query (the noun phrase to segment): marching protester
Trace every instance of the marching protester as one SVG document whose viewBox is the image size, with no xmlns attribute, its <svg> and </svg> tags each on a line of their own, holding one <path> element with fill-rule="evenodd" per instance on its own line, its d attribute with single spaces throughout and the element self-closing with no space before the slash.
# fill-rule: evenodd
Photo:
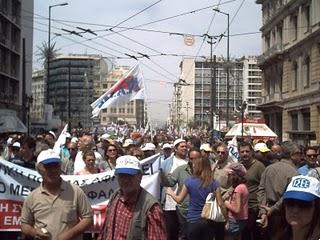
<svg viewBox="0 0 320 240">
<path fill-rule="evenodd" d="M 163 208 L 168 234 L 168 240 L 178 240 L 179 236 L 179 232 L 182 232 L 177 213 L 176 208 L 176 203 L 171 196 L 165 194 L 164 189 L 163 191 L 161 201 Z M 175 140 L 173 144 L 174 148 L 174 155 L 173 155 L 162 162 L 161 168 L 164 174 L 166 175 L 170 173 L 173 173 L 176 168 L 183 165 L 187 164 L 187 158 L 186 160 L 187 152 L 187 145 L 185 140 L 180 138 Z M 176 192 L 176 185 L 174 189 Z"/>
<path fill-rule="evenodd" d="M 22 139 L 21 146 L 19 154 L 20 157 L 19 158 L 15 158 L 11 160 L 12 163 L 31 169 L 35 169 L 36 158 L 35 153 L 36 146 L 36 142 L 34 138 L 27 136 L 26 137 Z"/>
<path fill-rule="evenodd" d="M 317 162 L 317 158 L 318 154 L 317 153 L 317 149 L 314 147 L 307 147 L 305 151 L 305 164 L 298 169 L 299 174 L 302 175 L 307 175 L 310 170 L 316 167 L 319 167 L 319 165 Z"/>
<path fill-rule="evenodd" d="M 297 165 L 300 161 L 301 155 L 301 151 L 298 145 L 292 142 L 286 141 L 281 144 L 282 149 L 283 151 L 282 156 L 283 158 L 278 162 L 274 163 L 267 167 L 262 175 L 259 187 L 258 194 L 258 199 L 261 207 L 260 212 L 261 224 L 263 227 L 267 227 L 266 234 L 268 239 L 273 239 L 273 233 L 278 231 L 280 221 L 282 216 L 279 210 L 282 204 L 282 196 L 286 188 L 292 177 L 298 175 Z"/>
<path fill-rule="evenodd" d="M 142 145 L 141 149 L 143 152 L 145 158 L 147 158 L 155 154 L 156 147 L 153 143 L 150 142 L 146 143 L 143 147 Z"/>
<path fill-rule="evenodd" d="M 167 187 L 173 187 L 177 184 L 178 188 L 177 189 L 177 194 L 179 194 L 186 179 L 192 175 L 192 164 L 193 160 L 197 158 L 201 158 L 201 153 L 199 149 L 193 148 L 195 149 L 190 149 L 188 153 L 188 163 L 180 166 L 176 168 L 173 172 L 166 175 L 161 172 L 161 177 L 162 183 L 161 181 L 162 186 Z M 181 228 L 180 239 L 182 240 L 187 239 L 187 231 L 186 233 L 187 228 L 186 223 L 187 225 L 187 215 L 189 203 L 189 196 L 186 196 L 183 201 L 177 204 L 177 208 L 176 209 L 178 218 Z"/>
<path fill-rule="evenodd" d="M 261 162 L 266 166 L 270 165 L 271 162 L 269 161 L 268 154 L 269 154 L 271 150 L 267 147 L 266 143 L 262 142 L 259 142 L 254 145 L 254 158 Z"/>
<path fill-rule="evenodd" d="M 78 150 L 77 143 L 70 141 L 67 146 L 69 153 L 69 154 L 68 158 L 62 158 L 62 163 L 61 165 L 63 174 L 68 175 L 73 175 L 74 171 L 74 164 L 75 160 Z"/>
<path fill-rule="evenodd" d="M 94 151 L 90 150 L 88 150 L 83 153 L 83 160 L 85 164 L 85 168 L 81 170 L 80 171 L 75 173 L 75 175 L 85 175 L 98 173 L 103 172 L 96 164 L 96 160 L 95 156 Z"/>
<path fill-rule="evenodd" d="M 185 181 L 182 188 L 180 193 L 178 195 L 170 188 L 167 189 L 167 194 L 171 196 L 176 202 L 181 203 L 189 193 L 190 200 L 187 217 L 187 236 L 188 240 L 212 240 L 214 236 L 214 222 L 206 219 L 201 218 L 201 213 L 207 197 L 209 193 L 214 193 L 219 205 L 224 212 L 224 216 L 227 216 L 224 206 L 219 187 L 219 182 L 215 181 L 212 174 L 210 161 L 205 158 L 202 157 L 193 159 L 192 164 L 192 176 L 188 177 Z"/>
<path fill-rule="evenodd" d="M 95 144 L 94 140 L 92 136 L 86 133 L 85 132 L 83 136 L 79 138 L 78 144 L 78 148 L 79 150 L 76 157 L 74 164 L 74 173 L 78 172 L 84 169 L 85 168 L 85 164 L 83 160 L 83 152 L 88 150 L 92 150 L 95 148 Z M 94 153 L 96 158 L 96 162 L 98 165 L 102 162 L 104 161 L 102 156 L 96 151 L 94 151 Z"/>
<path fill-rule="evenodd" d="M 21 216 L 21 227 L 22 233 L 35 239 L 64 240 L 75 239 L 73 240 L 82 239 L 82 233 L 88 229 L 93 224 L 92 212 L 90 204 L 85 194 L 80 188 L 61 179 L 61 158 L 51 148 L 40 153 L 37 159 L 37 163 L 36 167 L 43 179 L 42 184 L 28 195 L 23 204 Z"/>
<path fill-rule="evenodd" d="M 140 161 L 144 159 L 145 157 L 143 152 L 138 146 L 134 146 L 130 148 L 128 154 L 129 155 L 134 156 L 140 160 Z"/>
<path fill-rule="evenodd" d="M 21 145 L 19 141 L 16 141 L 12 144 L 11 149 L 11 154 L 9 158 L 9 161 L 18 160 L 20 160 L 21 157 L 19 152 L 20 152 Z"/>
<path fill-rule="evenodd" d="M 227 145 L 224 143 L 219 143 L 216 147 L 216 151 L 215 151 L 217 155 L 215 164 L 213 165 L 214 179 L 218 181 L 220 184 L 221 193 L 223 200 L 227 200 L 229 198 L 230 194 L 233 190 L 233 188 L 229 176 L 228 178 L 228 173 L 227 168 L 232 162 L 233 161 L 229 158 Z M 225 231 L 225 222 L 216 222 L 215 225 L 215 240 L 224 239 Z"/>
<path fill-rule="evenodd" d="M 258 225 L 255 221 L 258 219 L 259 207 L 259 203 L 257 197 L 257 193 L 263 171 L 264 172 L 265 168 L 264 164 L 257 160 L 253 158 L 253 153 L 254 155 L 253 149 L 250 143 L 246 142 L 240 142 L 238 148 L 240 158 L 240 162 L 243 164 L 247 171 L 246 176 L 245 174 L 246 184 L 249 192 L 248 213 L 248 221 L 246 226 L 243 231 L 247 234 L 242 236 L 242 239 L 249 240 L 261 239 L 260 234 L 260 230 Z"/>
<path fill-rule="evenodd" d="M 110 170 L 114 169 L 114 168 L 116 164 L 116 160 L 119 156 L 118 146 L 112 143 L 110 144 L 108 144 L 105 149 L 105 157 L 104 161 L 100 162 L 100 167 L 105 170 Z"/>
<path fill-rule="evenodd" d="M 169 143 L 164 143 L 162 146 L 162 152 L 159 157 L 159 159 L 161 163 L 166 159 L 170 157 L 172 153 L 172 145 Z"/>
<path fill-rule="evenodd" d="M 103 226 L 97 240 L 129 239 L 167 239 L 167 236 L 163 213 L 160 205 L 154 197 L 144 189 L 140 185 L 142 177 L 142 170 L 140 162 L 136 157 L 126 155 L 118 158 L 116 162 L 115 171 L 119 185 L 119 189 L 110 197 L 107 212 Z"/>
<path fill-rule="evenodd" d="M 312 177 L 304 176 L 299 175 L 292 178 L 287 188 L 283 195 L 283 203 L 285 219 L 285 222 L 279 226 L 279 231 L 273 233 L 276 237 L 273 239 L 280 240 L 284 239 L 295 240 L 316 240 L 320 239 L 320 181 Z"/>
<path fill-rule="evenodd" d="M 245 184 L 246 183 L 245 174 L 246 176 L 246 171 L 245 167 L 241 164 L 237 163 L 232 163 L 227 166 L 226 170 L 228 173 L 228 177 L 234 189 L 229 198 L 224 201 L 226 207 L 228 211 L 228 220 L 226 228 L 226 240 L 241 240 L 242 232 L 247 223 L 248 215 L 248 199 L 249 193 L 247 188 Z"/>
</svg>

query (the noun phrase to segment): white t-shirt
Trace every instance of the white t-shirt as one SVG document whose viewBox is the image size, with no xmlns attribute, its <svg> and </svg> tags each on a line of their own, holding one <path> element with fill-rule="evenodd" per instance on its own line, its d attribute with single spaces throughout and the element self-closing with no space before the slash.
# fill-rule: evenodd
<svg viewBox="0 0 320 240">
<path fill-rule="evenodd" d="M 166 194 L 166 198 L 164 203 L 163 210 L 169 211 L 176 210 L 176 206 L 177 204 L 171 196 L 167 195 Z M 179 158 L 175 156 L 173 158 L 173 164 L 171 168 L 170 173 L 171 173 L 178 167 L 183 165 L 187 163 L 187 160 Z M 175 188 L 175 193 L 177 193 L 177 189 L 178 187 L 176 184 L 176 186 L 172 188 Z"/>
</svg>

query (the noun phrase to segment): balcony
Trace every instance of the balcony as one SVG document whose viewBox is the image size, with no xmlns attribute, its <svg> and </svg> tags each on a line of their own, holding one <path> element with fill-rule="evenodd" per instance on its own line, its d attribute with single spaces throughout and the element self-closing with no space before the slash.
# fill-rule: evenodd
<svg viewBox="0 0 320 240">
<path fill-rule="evenodd" d="M 283 98 L 281 93 L 275 93 L 271 95 L 262 96 L 262 97 L 257 99 L 256 102 L 259 107 L 263 107 L 269 105 L 278 105 L 280 104 Z"/>
<path fill-rule="evenodd" d="M 270 48 L 265 52 L 262 55 L 258 56 L 257 61 L 258 59 L 258 65 L 262 65 L 263 64 L 268 60 L 279 55 L 283 52 L 283 45 L 282 43 L 280 44 L 276 44 Z"/>
</svg>

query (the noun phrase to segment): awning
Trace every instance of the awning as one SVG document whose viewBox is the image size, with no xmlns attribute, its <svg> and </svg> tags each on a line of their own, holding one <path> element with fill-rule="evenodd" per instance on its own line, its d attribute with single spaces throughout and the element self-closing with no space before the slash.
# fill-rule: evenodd
<svg viewBox="0 0 320 240">
<path fill-rule="evenodd" d="M 245 137 L 249 137 L 253 139 L 264 139 L 262 140 L 268 139 L 273 140 L 277 138 L 278 137 L 266 124 L 262 123 L 243 123 L 243 136 Z M 242 135 L 242 123 L 238 123 L 233 126 L 228 132 L 224 137 L 231 138 L 235 136 L 241 137 Z"/>
<path fill-rule="evenodd" d="M 0 118 L 0 133 L 16 132 L 25 133 L 27 132 L 27 128 L 21 121 L 18 117 L 11 115 L 1 115 Z"/>
</svg>

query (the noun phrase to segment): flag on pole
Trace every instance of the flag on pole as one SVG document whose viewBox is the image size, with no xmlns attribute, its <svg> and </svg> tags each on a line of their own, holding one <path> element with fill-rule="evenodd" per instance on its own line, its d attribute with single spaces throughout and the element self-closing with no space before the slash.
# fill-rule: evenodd
<svg viewBox="0 0 320 240">
<path fill-rule="evenodd" d="M 228 141 L 228 149 L 229 157 L 231 157 L 231 158 L 234 162 L 238 162 L 240 157 L 238 151 L 238 147 L 237 138 L 235 135 L 232 140 Z"/>
<path fill-rule="evenodd" d="M 68 124 L 66 124 L 59 136 L 57 140 L 54 145 L 53 150 L 58 154 L 60 154 L 60 147 L 64 144 L 65 144 L 67 136 L 67 134 Z"/>
<path fill-rule="evenodd" d="M 139 63 L 137 63 L 134 67 L 129 70 L 125 77 L 120 79 L 117 83 L 90 105 L 93 108 L 92 113 L 93 117 L 98 116 L 101 110 L 110 107 L 117 107 L 134 100 L 139 99 L 143 99 L 145 98 L 143 78 Z"/>
</svg>

